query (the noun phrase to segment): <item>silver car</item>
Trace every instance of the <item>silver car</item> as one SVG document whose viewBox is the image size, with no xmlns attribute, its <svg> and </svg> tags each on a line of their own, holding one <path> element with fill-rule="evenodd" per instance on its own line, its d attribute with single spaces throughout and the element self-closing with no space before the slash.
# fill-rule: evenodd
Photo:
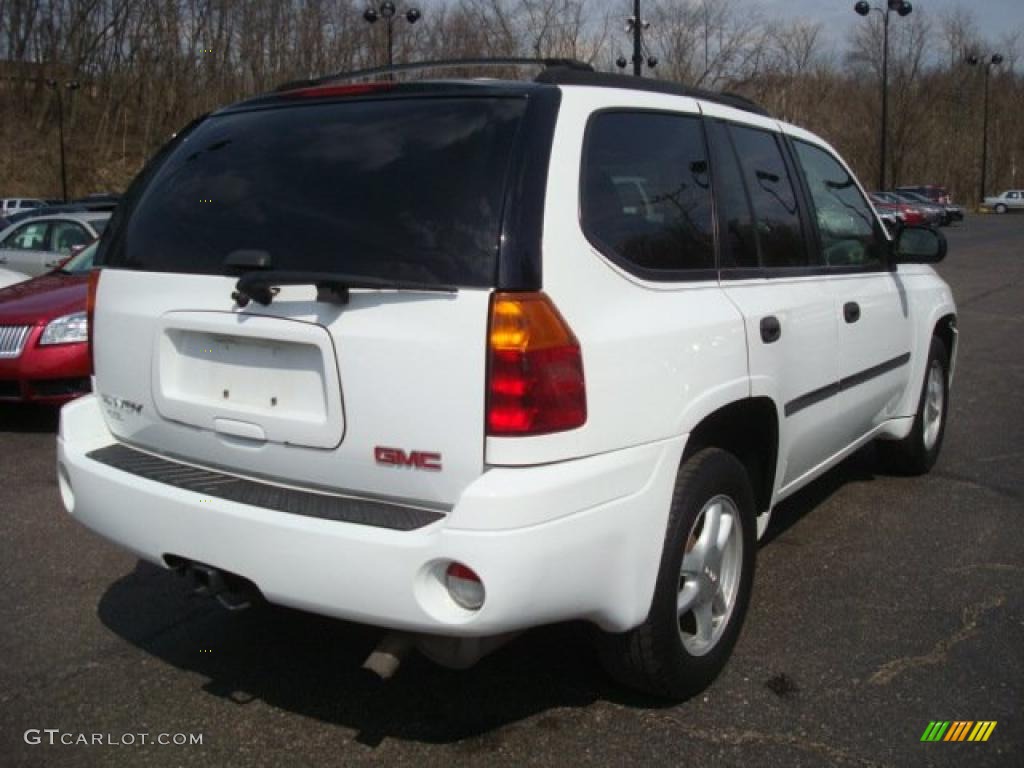
<svg viewBox="0 0 1024 768">
<path fill-rule="evenodd" d="M 0 232 L 0 267 L 34 276 L 41 275 L 55 268 L 70 255 L 74 246 L 84 246 L 100 235 L 110 217 L 110 213 L 74 213 L 35 217 L 15 224 Z"/>
<path fill-rule="evenodd" d="M 993 197 L 985 197 L 983 205 L 999 214 L 1005 213 L 1011 210 L 1024 210 L 1024 190 L 1007 190 Z"/>
</svg>

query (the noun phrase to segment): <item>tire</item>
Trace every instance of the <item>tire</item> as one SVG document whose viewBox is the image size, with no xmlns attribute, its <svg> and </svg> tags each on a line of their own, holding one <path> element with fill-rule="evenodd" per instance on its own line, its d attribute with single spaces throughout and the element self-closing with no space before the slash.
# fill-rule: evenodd
<svg viewBox="0 0 1024 768">
<path fill-rule="evenodd" d="M 993 208 L 997 214 L 1005 214 L 1008 210 L 1006 204 L 998 204 Z"/>
<path fill-rule="evenodd" d="M 599 641 L 602 662 L 610 675 L 621 684 L 640 691 L 673 700 L 683 700 L 708 687 L 725 665 L 738 637 L 749 605 L 755 565 L 756 545 L 755 505 L 750 481 L 744 465 L 730 453 L 716 448 L 705 448 L 683 462 L 677 476 L 654 595 L 647 619 L 640 625 L 624 634 L 603 634 Z M 719 540 L 710 559 L 701 556 L 705 536 Z M 684 594 L 694 607 L 678 615 L 677 606 Z M 707 524 L 717 519 L 717 538 Z M 688 570 L 683 573 L 684 553 Z"/>
<path fill-rule="evenodd" d="M 896 441 L 879 441 L 878 446 L 884 466 L 893 473 L 907 475 L 920 475 L 928 473 L 937 461 L 942 446 L 947 418 L 949 398 L 949 354 L 942 340 L 933 335 L 917 410 L 911 431 L 904 439 Z M 937 403 L 935 397 L 941 398 Z"/>
</svg>

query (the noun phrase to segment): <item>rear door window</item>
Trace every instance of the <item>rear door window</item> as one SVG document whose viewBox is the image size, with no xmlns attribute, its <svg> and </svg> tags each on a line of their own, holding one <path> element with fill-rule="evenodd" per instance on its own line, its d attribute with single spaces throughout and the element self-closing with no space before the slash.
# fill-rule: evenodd
<svg viewBox="0 0 1024 768">
<path fill-rule="evenodd" d="M 743 173 L 755 216 L 761 259 L 761 266 L 768 269 L 794 267 L 806 267 L 811 264 L 803 234 L 795 190 L 776 136 L 771 132 L 732 124 L 730 131 Z"/>
<path fill-rule="evenodd" d="M 491 286 L 495 282 L 505 184 L 511 150 L 525 106 L 524 98 L 443 98 L 438 97 L 325 102 L 224 114 L 208 118 L 174 148 L 137 197 L 123 206 L 133 212 L 117 226 L 101 258 L 106 266 L 156 271 L 225 275 L 225 260 L 236 251 L 254 250 L 269 253 L 273 269 L 307 272 L 332 272 L 367 277 L 467 286 Z"/>
<path fill-rule="evenodd" d="M 591 118 L 585 143 L 581 187 L 581 221 L 585 234 L 598 249 L 625 268 L 647 278 L 667 280 L 714 276 L 715 262 L 713 212 L 709 166 L 702 128 L 697 117 L 651 112 L 614 112 L 599 113 Z"/>
</svg>

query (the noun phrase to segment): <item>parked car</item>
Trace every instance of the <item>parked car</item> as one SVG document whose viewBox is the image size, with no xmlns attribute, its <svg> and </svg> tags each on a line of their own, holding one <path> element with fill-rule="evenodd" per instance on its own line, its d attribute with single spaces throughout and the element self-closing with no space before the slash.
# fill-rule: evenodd
<svg viewBox="0 0 1024 768">
<path fill-rule="evenodd" d="M 877 192 L 870 195 L 871 201 L 880 214 L 885 214 L 896 217 L 903 225 L 919 226 L 928 224 L 925 214 L 918 208 L 906 202 L 883 196 Z"/>
<path fill-rule="evenodd" d="M 985 198 L 983 205 L 1000 214 L 1015 210 L 1020 210 L 1024 209 L 1024 190 L 1007 190 L 995 196 Z"/>
<path fill-rule="evenodd" d="M 0 266 L 34 276 L 45 274 L 65 260 L 76 246 L 82 246 L 97 238 L 104 228 L 110 217 L 109 213 L 88 212 L 38 216 L 15 224 L 0 232 Z"/>
<path fill-rule="evenodd" d="M 59 205 L 47 205 L 40 208 L 30 209 L 12 214 L 4 219 L 5 223 L 0 223 L 0 231 L 18 222 L 42 216 L 50 216 L 58 214 L 71 213 L 88 213 L 89 209 L 83 205 L 71 204 L 63 204 Z"/>
<path fill-rule="evenodd" d="M 904 199 L 890 192 L 873 192 L 873 198 L 891 204 L 901 206 L 901 208 L 911 219 L 915 219 L 920 215 L 922 224 L 937 227 L 941 225 L 943 216 L 934 206 L 926 207 L 921 204 Z"/>
<path fill-rule="evenodd" d="M 15 401 L 54 405 L 60 405 L 90 391 L 88 340 L 86 310 L 88 274 L 92 267 L 96 246 L 93 242 L 55 271 L 0 290 L 0 401 Z"/>
<path fill-rule="evenodd" d="M 947 226 L 950 222 L 950 216 L 945 207 L 915 193 L 911 193 L 889 192 L 888 194 L 899 200 L 915 206 L 923 211 L 929 224 L 933 226 Z"/>
<path fill-rule="evenodd" d="M 30 279 L 28 275 L 0 268 L 0 289 L 22 282 L 26 280 Z"/>
<path fill-rule="evenodd" d="M 895 192 L 910 192 L 921 195 L 933 202 L 937 204 L 947 206 L 953 203 L 948 191 L 945 187 L 938 185 L 913 185 L 896 187 Z"/>
<path fill-rule="evenodd" d="M 7 215 L 42 207 L 46 204 L 41 200 L 32 198 L 4 198 L 0 200 L 0 216 L 7 217 Z"/>
<path fill-rule="evenodd" d="M 964 217 L 964 209 L 960 206 L 951 203 L 943 203 L 937 202 L 919 193 L 908 191 L 897 191 L 897 194 L 903 199 L 913 203 L 917 203 L 935 206 L 943 212 L 946 226 L 947 225 L 957 221 L 962 221 Z"/>
<path fill-rule="evenodd" d="M 367 665 L 387 675 L 382 659 L 413 645 L 440 663 L 464 668 L 520 630 L 570 619 L 597 625 L 605 665 L 623 683 L 673 699 L 694 694 L 718 675 L 737 639 L 751 595 L 757 548 L 775 505 L 875 438 L 889 467 L 924 474 L 936 462 L 942 443 L 957 333 L 951 290 L 928 265 L 945 255 L 945 238 L 932 228 L 906 227 L 891 241 L 849 168 L 821 138 L 771 117 L 746 100 L 652 80 L 584 71 L 577 67 L 548 67 L 534 83 L 482 80 L 343 85 L 326 78 L 225 108 L 183 130 L 137 178 L 89 276 L 97 392 L 62 409 L 56 473 L 67 510 L 80 522 L 146 560 L 190 574 L 229 605 L 253 597 L 390 629 Z"/>
</svg>

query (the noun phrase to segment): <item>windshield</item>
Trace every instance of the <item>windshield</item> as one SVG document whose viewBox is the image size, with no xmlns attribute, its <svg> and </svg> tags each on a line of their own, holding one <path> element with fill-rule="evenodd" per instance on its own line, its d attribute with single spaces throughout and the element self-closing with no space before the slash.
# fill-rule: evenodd
<svg viewBox="0 0 1024 768">
<path fill-rule="evenodd" d="M 92 268 L 99 241 L 98 238 L 85 247 L 77 254 L 64 263 L 60 269 L 60 273 L 75 275 L 87 274 Z"/>
<path fill-rule="evenodd" d="M 143 190 L 127 221 L 116 225 L 102 258 L 104 266 L 154 271 L 225 275 L 225 259 L 239 251 L 261 251 L 269 255 L 273 269 L 307 272 L 339 272 L 363 277 L 480 287 L 494 285 L 508 157 L 526 102 L 521 98 L 440 98 L 434 97 L 322 103 L 226 114 L 207 119 L 174 149 Z"/>
</svg>

